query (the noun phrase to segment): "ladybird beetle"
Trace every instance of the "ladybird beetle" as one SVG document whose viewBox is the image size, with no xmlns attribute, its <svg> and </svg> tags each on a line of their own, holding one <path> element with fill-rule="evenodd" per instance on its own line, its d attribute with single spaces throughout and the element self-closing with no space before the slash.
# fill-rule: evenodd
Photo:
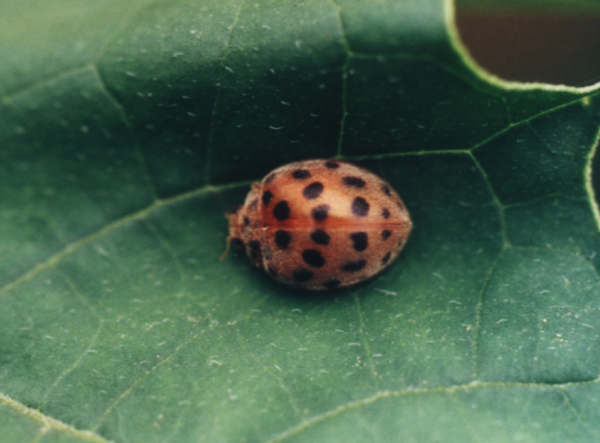
<svg viewBox="0 0 600 443">
<path fill-rule="evenodd" d="M 410 216 L 401 199 L 389 184 L 371 172 L 345 161 L 317 159 L 291 163 L 275 169 L 259 183 L 254 183 L 243 205 L 229 216 L 229 233 L 228 242 L 232 241 L 238 246 L 244 246 L 253 265 L 264 268 L 272 277 L 283 283 L 311 290 L 323 290 L 350 286 L 376 275 L 392 262 L 403 248 L 412 228 Z"/>
</svg>

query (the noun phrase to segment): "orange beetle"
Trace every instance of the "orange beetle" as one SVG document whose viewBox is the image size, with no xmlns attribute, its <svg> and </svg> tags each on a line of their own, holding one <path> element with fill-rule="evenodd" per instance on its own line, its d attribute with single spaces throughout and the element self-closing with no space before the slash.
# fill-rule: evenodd
<svg viewBox="0 0 600 443">
<path fill-rule="evenodd" d="M 230 224 L 228 240 L 245 247 L 253 265 L 264 268 L 272 277 L 283 283 L 311 290 L 323 290 L 350 286 L 376 275 L 388 266 L 397 256 L 404 246 L 412 227 L 410 216 L 401 199 L 389 184 L 371 172 L 347 162 L 318 159 L 291 163 L 274 170 L 259 183 L 254 183 L 243 205 L 228 216 Z"/>
</svg>

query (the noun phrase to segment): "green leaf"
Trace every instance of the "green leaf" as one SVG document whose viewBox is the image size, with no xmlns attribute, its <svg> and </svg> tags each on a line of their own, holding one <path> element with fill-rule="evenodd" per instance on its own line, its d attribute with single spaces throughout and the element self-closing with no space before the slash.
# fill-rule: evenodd
<svg viewBox="0 0 600 443">
<path fill-rule="evenodd" d="M 591 168 L 600 129 L 599 87 L 580 89 L 503 82 L 479 70 L 464 50 L 454 28 L 452 2 L 439 0 L 230 1 L 118 1 L 25 0 L 4 5 L 0 20 L 0 390 L 0 442 L 390 441 L 585 442 L 599 440 L 600 287 L 599 218 L 591 184 Z M 282 287 L 235 252 L 220 261 L 228 229 L 221 198 L 229 209 L 242 203 L 251 183 L 285 162 L 315 157 L 348 159 L 372 170 L 394 185 L 410 210 L 415 227 L 405 250 L 387 272 L 352 289 L 315 294 Z"/>
</svg>

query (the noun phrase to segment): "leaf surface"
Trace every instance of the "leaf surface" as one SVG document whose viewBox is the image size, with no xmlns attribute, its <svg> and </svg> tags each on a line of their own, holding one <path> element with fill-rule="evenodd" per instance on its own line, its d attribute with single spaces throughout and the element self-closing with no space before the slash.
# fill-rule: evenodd
<svg viewBox="0 0 600 443">
<path fill-rule="evenodd" d="M 0 441 L 50 442 L 391 441 L 588 442 L 600 439 L 598 367 L 600 356 L 598 213 L 591 184 L 591 167 L 600 128 L 600 101 L 597 88 L 576 89 L 502 82 L 478 70 L 457 39 L 451 2 L 438 1 L 242 1 L 104 1 L 84 6 L 72 0 L 28 1 L 6 5 L 0 22 L 0 285 Z M 284 163 L 302 158 L 346 158 L 384 177 L 400 192 L 415 225 L 406 249 L 386 273 L 358 287 L 315 295 L 279 286 L 237 252 L 220 261 L 228 231 L 224 211 L 242 203 L 249 184 Z"/>
</svg>

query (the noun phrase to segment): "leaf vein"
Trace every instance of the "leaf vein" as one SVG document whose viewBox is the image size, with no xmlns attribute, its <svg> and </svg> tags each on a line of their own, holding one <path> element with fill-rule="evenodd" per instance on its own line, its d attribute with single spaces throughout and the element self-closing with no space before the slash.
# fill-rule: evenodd
<svg viewBox="0 0 600 443">
<path fill-rule="evenodd" d="M 4 296 L 11 292 L 24 283 L 30 281 L 44 271 L 52 268 L 64 259 L 83 247 L 117 229 L 129 223 L 146 218 L 151 213 L 167 205 L 175 204 L 181 201 L 201 195 L 208 192 L 212 192 L 232 188 L 239 186 L 246 186 L 252 182 L 244 181 L 216 186 L 204 186 L 197 189 L 182 193 L 166 199 L 158 200 L 138 211 L 122 217 L 108 224 L 94 232 L 68 245 L 63 249 L 41 262 L 0 289 L 0 297 Z"/>
<path fill-rule="evenodd" d="M 365 327 L 361 303 L 359 297 L 355 292 L 354 296 L 355 304 L 360 327 L 359 331 L 367 357 L 370 369 L 371 372 L 376 385 L 377 391 L 381 391 L 380 382 L 380 375 L 377 370 L 374 363 L 371 349 L 370 342 L 367 338 L 365 332 Z"/>
<path fill-rule="evenodd" d="M 43 425 L 40 431 L 42 433 L 48 432 L 50 430 L 61 432 L 79 438 L 83 441 L 95 443 L 111 443 L 111 441 L 102 437 L 94 432 L 87 430 L 81 430 L 67 424 L 49 416 L 35 409 L 30 408 L 19 402 L 4 394 L 0 393 L 0 404 L 15 410 L 27 417 Z"/>
<path fill-rule="evenodd" d="M 299 418 L 302 417 L 302 414 L 299 406 L 290 389 L 284 382 L 283 376 L 278 374 L 282 372 L 275 373 L 271 367 L 265 366 L 264 365 L 264 369 L 268 375 L 274 378 L 278 383 L 279 387 L 285 394 L 293 411 L 295 416 Z M 247 355 L 259 365 L 262 364 L 261 360 L 257 357 L 255 353 L 251 351 L 241 339 L 239 328 L 236 332 L 237 339 L 239 344 L 243 348 Z"/>
<path fill-rule="evenodd" d="M 488 288 L 492 277 L 499 261 L 504 252 L 507 250 L 506 245 L 503 250 L 499 252 L 495 260 L 490 267 L 484 281 L 477 300 L 475 323 L 473 334 L 473 342 L 472 346 L 473 358 L 473 380 L 478 380 L 479 368 L 478 370 L 479 361 L 478 357 L 479 337 L 481 330 L 481 321 L 484 295 Z"/>
<path fill-rule="evenodd" d="M 336 157 L 340 157 L 342 154 L 342 147 L 344 135 L 345 125 L 348 113 L 347 106 L 347 87 L 349 66 L 353 53 L 348 40 L 344 22 L 341 11 L 341 7 L 336 0 L 331 0 L 337 12 L 340 33 L 342 37 L 342 40 L 346 54 L 345 60 L 341 68 L 342 82 L 342 94 L 341 98 L 342 116 L 340 123 L 340 128 L 338 138 L 337 152 Z"/>
<path fill-rule="evenodd" d="M 572 411 L 575 416 L 580 423 L 593 435 L 595 432 L 593 427 L 591 427 L 588 421 L 584 420 L 580 412 L 577 407 L 573 404 L 572 399 L 568 392 L 562 387 L 555 388 L 561 393 L 565 401 L 565 402 Z"/>
<path fill-rule="evenodd" d="M 280 443 L 301 433 L 320 423 L 338 416 L 348 411 L 357 410 L 363 407 L 369 406 L 383 399 L 421 395 L 444 394 L 453 395 L 458 392 L 465 392 L 476 389 L 497 388 L 528 388 L 551 389 L 563 389 L 569 386 L 578 385 L 586 383 L 599 383 L 600 379 L 596 379 L 592 381 L 558 384 L 542 383 L 504 382 L 486 382 L 476 381 L 464 384 L 446 387 L 401 390 L 397 391 L 381 391 L 372 396 L 349 402 L 314 416 L 302 422 L 297 425 L 271 437 L 266 443 Z"/>
<path fill-rule="evenodd" d="M 219 63 L 219 72 L 217 80 L 217 91 L 213 105 L 210 120 L 211 118 L 207 139 L 206 156 L 204 173 L 205 177 L 205 184 L 210 186 L 210 170 L 212 162 L 212 156 L 215 126 L 215 119 L 221 96 L 223 74 L 225 70 L 225 65 L 233 34 L 241 15 L 241 11 L 248 0 L 242 0 L 237 10 L 227 38 L 224 50 Z"/>
<path fill-rule="evenodd" d="M 98 319 L 98 325 L 87 347 L 73 363 L 71 366 L 62 372 L 47 390 L 40 404 L 42 406 L 46 403 L 51 394 L 64 378 L 74 371 L 93 348 L 104 326 L 104 319 L 99 316 L 95 308 L 90 303 L 86 297 L 80 291 L 72 280 L 61 272 L 59 272 L 61 277 L 76 295 L 90 310 L 94 316 Z"/>
<path fill-rule="evenodd" d="M 209 323 L 205 328 L 190 336 L 173 349 L 173 351 L 155 364 L 131 384 L 131 386 L 122 392 L 106 409 L 92 428 L 97 429 L 111 413 L 114 409 L 133 393 L 136 387 L 144 380 L 152 374 L 159 368 L 168 362 L 183 349 L 197 339 L 219 326 L 219 322 L 208 318 Z M 267 298 L 263 298 L 249 313 L 245 314 L 246 319 L 250 318 L 252 314 Z M 244 317 L 244 314 L 240 314 L 235 319 L 228 323 L 228 325 L 234 325 Z"/>
<path fill-rule="evenodd" d="M 120 116 L 130 135 L 136 154 L 138 160 L 142 168 L 145 180 L 151 196 L 154 201 L 158 200 L 158 198 L 155 187 L 152 180 L 141 145 L 137 137 L 133 126 L 122 104 L 118 101 L 116 97 L 109 89 L 99 67 L 94 63 L 91 65 L 100 85 L 101 89 L 108 98 L 114 103 L 118 110 Z"/>
</svg>

